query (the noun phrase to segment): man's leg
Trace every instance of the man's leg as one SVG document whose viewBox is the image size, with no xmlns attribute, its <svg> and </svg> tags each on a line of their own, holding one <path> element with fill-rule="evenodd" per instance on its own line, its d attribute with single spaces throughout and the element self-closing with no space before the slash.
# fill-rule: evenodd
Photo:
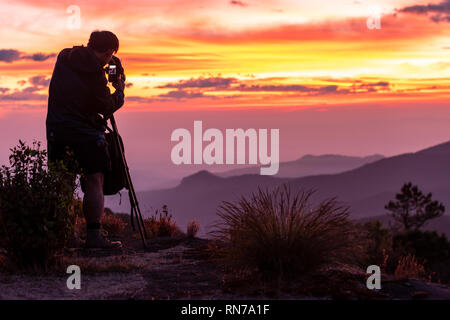
<svg viewBox="0 0 450 320">
<path fill-rule="evenodd" d="M 104 211 L 104 206 L 103 183 L 104 177 L 103 173 L 85 174 L 85 193 L 83 201 L 83 209 L 87 225 L 92 226 L 98 225 L 99 228 L 102 215 Z"/>
<path fill-rule="evenodd" d="M 121 248 L 121 242 L 112 242 L 103 237 L 101 233 L 101 226 L 100 222 L 104 211 L 104 200 L 103 187 L 104 177 L 103 173 L 97 173 L 93 174 L 87 174 L 84 178 L 84 188 L 85 193 L 83 201 L 83 209 L 86 221 L 87 229 L 86 246 L 92 248 Z"/>
</svg>

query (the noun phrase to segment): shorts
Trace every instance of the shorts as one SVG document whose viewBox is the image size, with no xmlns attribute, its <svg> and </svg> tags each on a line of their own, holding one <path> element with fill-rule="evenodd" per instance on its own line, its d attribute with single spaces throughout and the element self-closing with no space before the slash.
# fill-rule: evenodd
<svg viewBox="0 0 450 320">
<path fill-rule="evenodd" d="M 71 172 L 74 172 L 84 174 L 105 173 L 111 169 L 111 160 L 109 154 L 108 143 L 104 140 L 100 140 L 97 142 L 93 141 L 80 143 L 68 143 L 48 142 L 48 158 L 49 162 L 54 162 L 60 160 L 62 160 Z M 73 157 L 71 160 L 71 153 Z"/>
</svg>

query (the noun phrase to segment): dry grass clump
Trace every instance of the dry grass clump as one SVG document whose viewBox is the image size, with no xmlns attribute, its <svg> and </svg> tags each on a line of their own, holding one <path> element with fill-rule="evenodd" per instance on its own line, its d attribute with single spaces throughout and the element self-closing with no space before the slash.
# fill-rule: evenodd
<svg viewBox="0 0 450 320">
<path fill-rule="evenodd" d="M 119 217 L 112 213 L 108 214 L 106 214 L 106 209 L 104 214 L 101 220 L 101 224 L 103 229 L 108 232 L 108 235 L 111 235 L 116 236 L 122 233 L 126 225 L 126 223 Z"/>
<path fill-rule="evenodd" d="M 117 236 L 121 234 L 124 230 L 127 224 L 124 219 L 119 216 L 115 214 L 109 209 L 105 207 L 105 212 L 101 219 L 101 225 L 102 229 L 106 231 L 109 236 Z M 74 232 L 75 237 L 83 239 L 87 238 L 86 237 L 86 221 L 84 217 L 81 212 L 81 215 L 77 214 L 75 221 Z"/>
<path fill-rule="evenodd" d="M 353 262 L 358 256 L 358 244 L 353 226 L 348 219 L 348 208 L 338 205 L 335 199 L 330 199 L 313 206 L 310 200 L 312 192 L 300 192 L 293 194 L 288 186 L 284 185 L 271 191 L 264 191 L 260 189 L 249 197 L 242 197 L 237 203 L 225 202 L 219 208 L 218 215 L 221 219 L 212 233 L 215 239 L 227 244 L 220 250 L 220 259 L 235 272 L 239 270 L 246 270 L 255 271 L 269 279 L 289 279 L 320 268 L 327 265 Z"/>
<path fill-rule="evenodd" d="M 198 232 L 200 227 L 200 225 L 198 221 L 192 220 L 193 221 L 189 221 L 187 225 L 187 237 L 190 238 L 194 238 Z"/>
<path fill-rule="evenodd" d="M 178 236 L 182 234 L 182 233 L 177 226 L 176 223 L 171 214 L 169 214 L 168 209 L 166 205 L 164 205 L 161 211 L 156 210 L 154 215 L 144 220 L 144 224 L 147 231 L 150 237 L 169 237 Z"/>
<path fill-rule="evenodd" d="M 401 278 L 406 278 L 408 279 L 413 278 L 418 279 L 422 277 L 426 274 L 424 266 L 424 263 L 418 261 L 418 260 L 413 254 L 408 254 L 407 256 L 401 257 L 398 261 L 398 263 L 394 273 L 396 277 Z"/>
</svg>

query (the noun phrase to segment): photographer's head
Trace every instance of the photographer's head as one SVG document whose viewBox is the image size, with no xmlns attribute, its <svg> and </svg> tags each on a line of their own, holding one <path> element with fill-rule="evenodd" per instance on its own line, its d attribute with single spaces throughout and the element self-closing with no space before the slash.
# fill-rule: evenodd
<svg viewBox="0 0 450 320">
<path fill-rule="evenodd" d="M 92 49 L 102 65 L 103 66 L 109 63 L 114 53 L 118 52 L 119 46 L 119 41 L 116 35 L 109 31 L 95 31 L 91 33 L 88 44 L 87 46 Z"/>
</svg>

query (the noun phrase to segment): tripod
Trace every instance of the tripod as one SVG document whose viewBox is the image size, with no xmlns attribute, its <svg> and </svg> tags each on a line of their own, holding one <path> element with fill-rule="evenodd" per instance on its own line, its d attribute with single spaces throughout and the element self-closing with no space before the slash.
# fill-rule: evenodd
<svg viewBox="0 0 450 320">
<path fill-rule="evenodd" d="M 118 149 L 120 150 L 121 156 L 126 178 L 129 197 L 131 209 L 130 215 L 131 223 L 134 232 L 137 226 L 144 248 L 147 248 L 146 239 L 148 238 L 145 227 L 141 212 L 134 188 L 127 163 L 124 150 L 118 131 L 115 119 L 112 114 L 109 119 L 112 127 L 111 133 L 113 134 L 114 140 Z M 136 227 L 134 221 L 136 219 Z"/>
</svg>

